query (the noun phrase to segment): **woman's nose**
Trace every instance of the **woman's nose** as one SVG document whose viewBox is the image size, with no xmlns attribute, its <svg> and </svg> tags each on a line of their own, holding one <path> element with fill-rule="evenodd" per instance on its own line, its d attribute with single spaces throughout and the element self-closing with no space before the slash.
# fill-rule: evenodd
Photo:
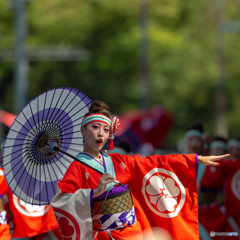
<svg viewBox="0 0 240 240">
<path fill-rule="evenodd" d="M 99 137 L 103 135 L 103 129 L 100 128 L 98 132 L 98 135 Z"/>
</svg>

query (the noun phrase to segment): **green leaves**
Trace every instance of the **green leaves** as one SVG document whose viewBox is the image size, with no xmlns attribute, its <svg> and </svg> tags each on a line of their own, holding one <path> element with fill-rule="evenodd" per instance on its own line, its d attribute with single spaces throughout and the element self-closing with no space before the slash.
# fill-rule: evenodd
<svg viewBox="0 0 240 240">
<path fill-rule="evenodd" d="M 139 80 L 138 65 L 140 32 L 139 27 L 139 14 L 140 0 L 123 0 L 119 1 L 105 0 L 50 0 L 36 0 L 28 3 L 28 25 L 29 33 L 27 42 L 29 46 L 71 46 L 88 51 L 89 59 L 85 61 L 61 61 L 31 62 L 29 76 L 29 100 L 42 92 L 55 87 L 68 86 L 77 88 L 89 95 L 93 99 L 99 99 L 108 103 L 114 113 L 119 113 L 139 106 Z M 215 126 L 215 88 L 217 76 L 216 31 L 216 15 L 215 1 L 197 1 L 149 0 L 148 39 L 148 49 L 150 92 L 150 105 L 162 104 L 175 116 L 177 135 L 169 137 L 170 145 L 174 145 L 179 135 L 184 133 L 185 129 L 195 121 L 203 121 L 208 131 L 213 135 Z M 230 124 L 230 133 L 234 134 L 235 127 L 240 127 L 238 119 L 239 99 L 238 95 L 240 72 L 238 64 L 240 60 L 239 34 L 227 34 L 225 43 L 226 57 L 226 90 L 228 98 L 227 107 L 227 114 Z M 0 1 L 0 50 L 14 47 L 13 16 L 13 11 L 7 7 L 6 2 Z M 0 63 L 1 86 L 7 89 L 12 89 L 13 81 L 13 63 Z M 226 5 L 226 20 L 240 21 L 237 9 L 239 3 L 232 1 Z M 13 99 L 3 92 L 1 97 L 2 105 L 13 106 Z"/>
</svg>

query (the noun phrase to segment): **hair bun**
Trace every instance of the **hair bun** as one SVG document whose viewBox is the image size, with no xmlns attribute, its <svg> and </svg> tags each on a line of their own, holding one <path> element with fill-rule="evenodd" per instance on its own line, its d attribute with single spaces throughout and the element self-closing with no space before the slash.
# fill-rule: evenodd
<svg viewBox="0 0 240 240">
<path fill-rule="evenodd" d="M 97 100 L 95 101 L 93 101 L 90 107 L 89 111 L 86 115 L 86 116 L 93 113 L 99 113 L 103 114 L 108 117 L 110 117 L 110 110 L 109 106 L 105 103 L 101 101 Z"/>
</svg>

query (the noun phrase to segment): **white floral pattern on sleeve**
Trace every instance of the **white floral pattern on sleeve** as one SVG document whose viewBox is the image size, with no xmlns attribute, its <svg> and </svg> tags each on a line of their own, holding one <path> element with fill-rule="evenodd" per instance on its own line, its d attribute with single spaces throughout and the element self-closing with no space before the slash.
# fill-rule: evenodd
<svg viewBox="0 0 240 240">
<path fill-rule="evenodd" d="M 159 177 L 155 175 L 150 179 L 150 182 L 148 186 L 147 184 L 146 191 L 149 195 L 150 199 L 150 202 L 155 205 L 160 212 L 163 212 L 167 210 L 167 211 L 172 212 L 174 211 L 174 206 L 177 205 L 177 198 L 180 194 L 180 190 L 177 185 L 176 187 L 175 181 L 171 178 L 166 178 L 163 180 Z"/>
</svg>

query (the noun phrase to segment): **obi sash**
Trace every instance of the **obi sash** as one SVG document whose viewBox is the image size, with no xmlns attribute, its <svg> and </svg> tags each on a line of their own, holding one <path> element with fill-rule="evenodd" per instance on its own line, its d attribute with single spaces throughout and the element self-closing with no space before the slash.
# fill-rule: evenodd
<svg viewBox="0 0 240 240">
<path fill-rule="evenodd" d="M 111 190 L 114 193 L 111 195 L 106 197 L 106 194 L 103 193 L 102 195 L 98 197 L 93 199 L 93 208 L 92 212 L 93 216 L 93 230 L 104 231 L 111 230 L 111 231 L 129 226 L 135 223 L 136 219 L 137 219 L 131 195 L 127 185 L 126 184 L 125 188 L 117 187 Z"/>
</svg>

